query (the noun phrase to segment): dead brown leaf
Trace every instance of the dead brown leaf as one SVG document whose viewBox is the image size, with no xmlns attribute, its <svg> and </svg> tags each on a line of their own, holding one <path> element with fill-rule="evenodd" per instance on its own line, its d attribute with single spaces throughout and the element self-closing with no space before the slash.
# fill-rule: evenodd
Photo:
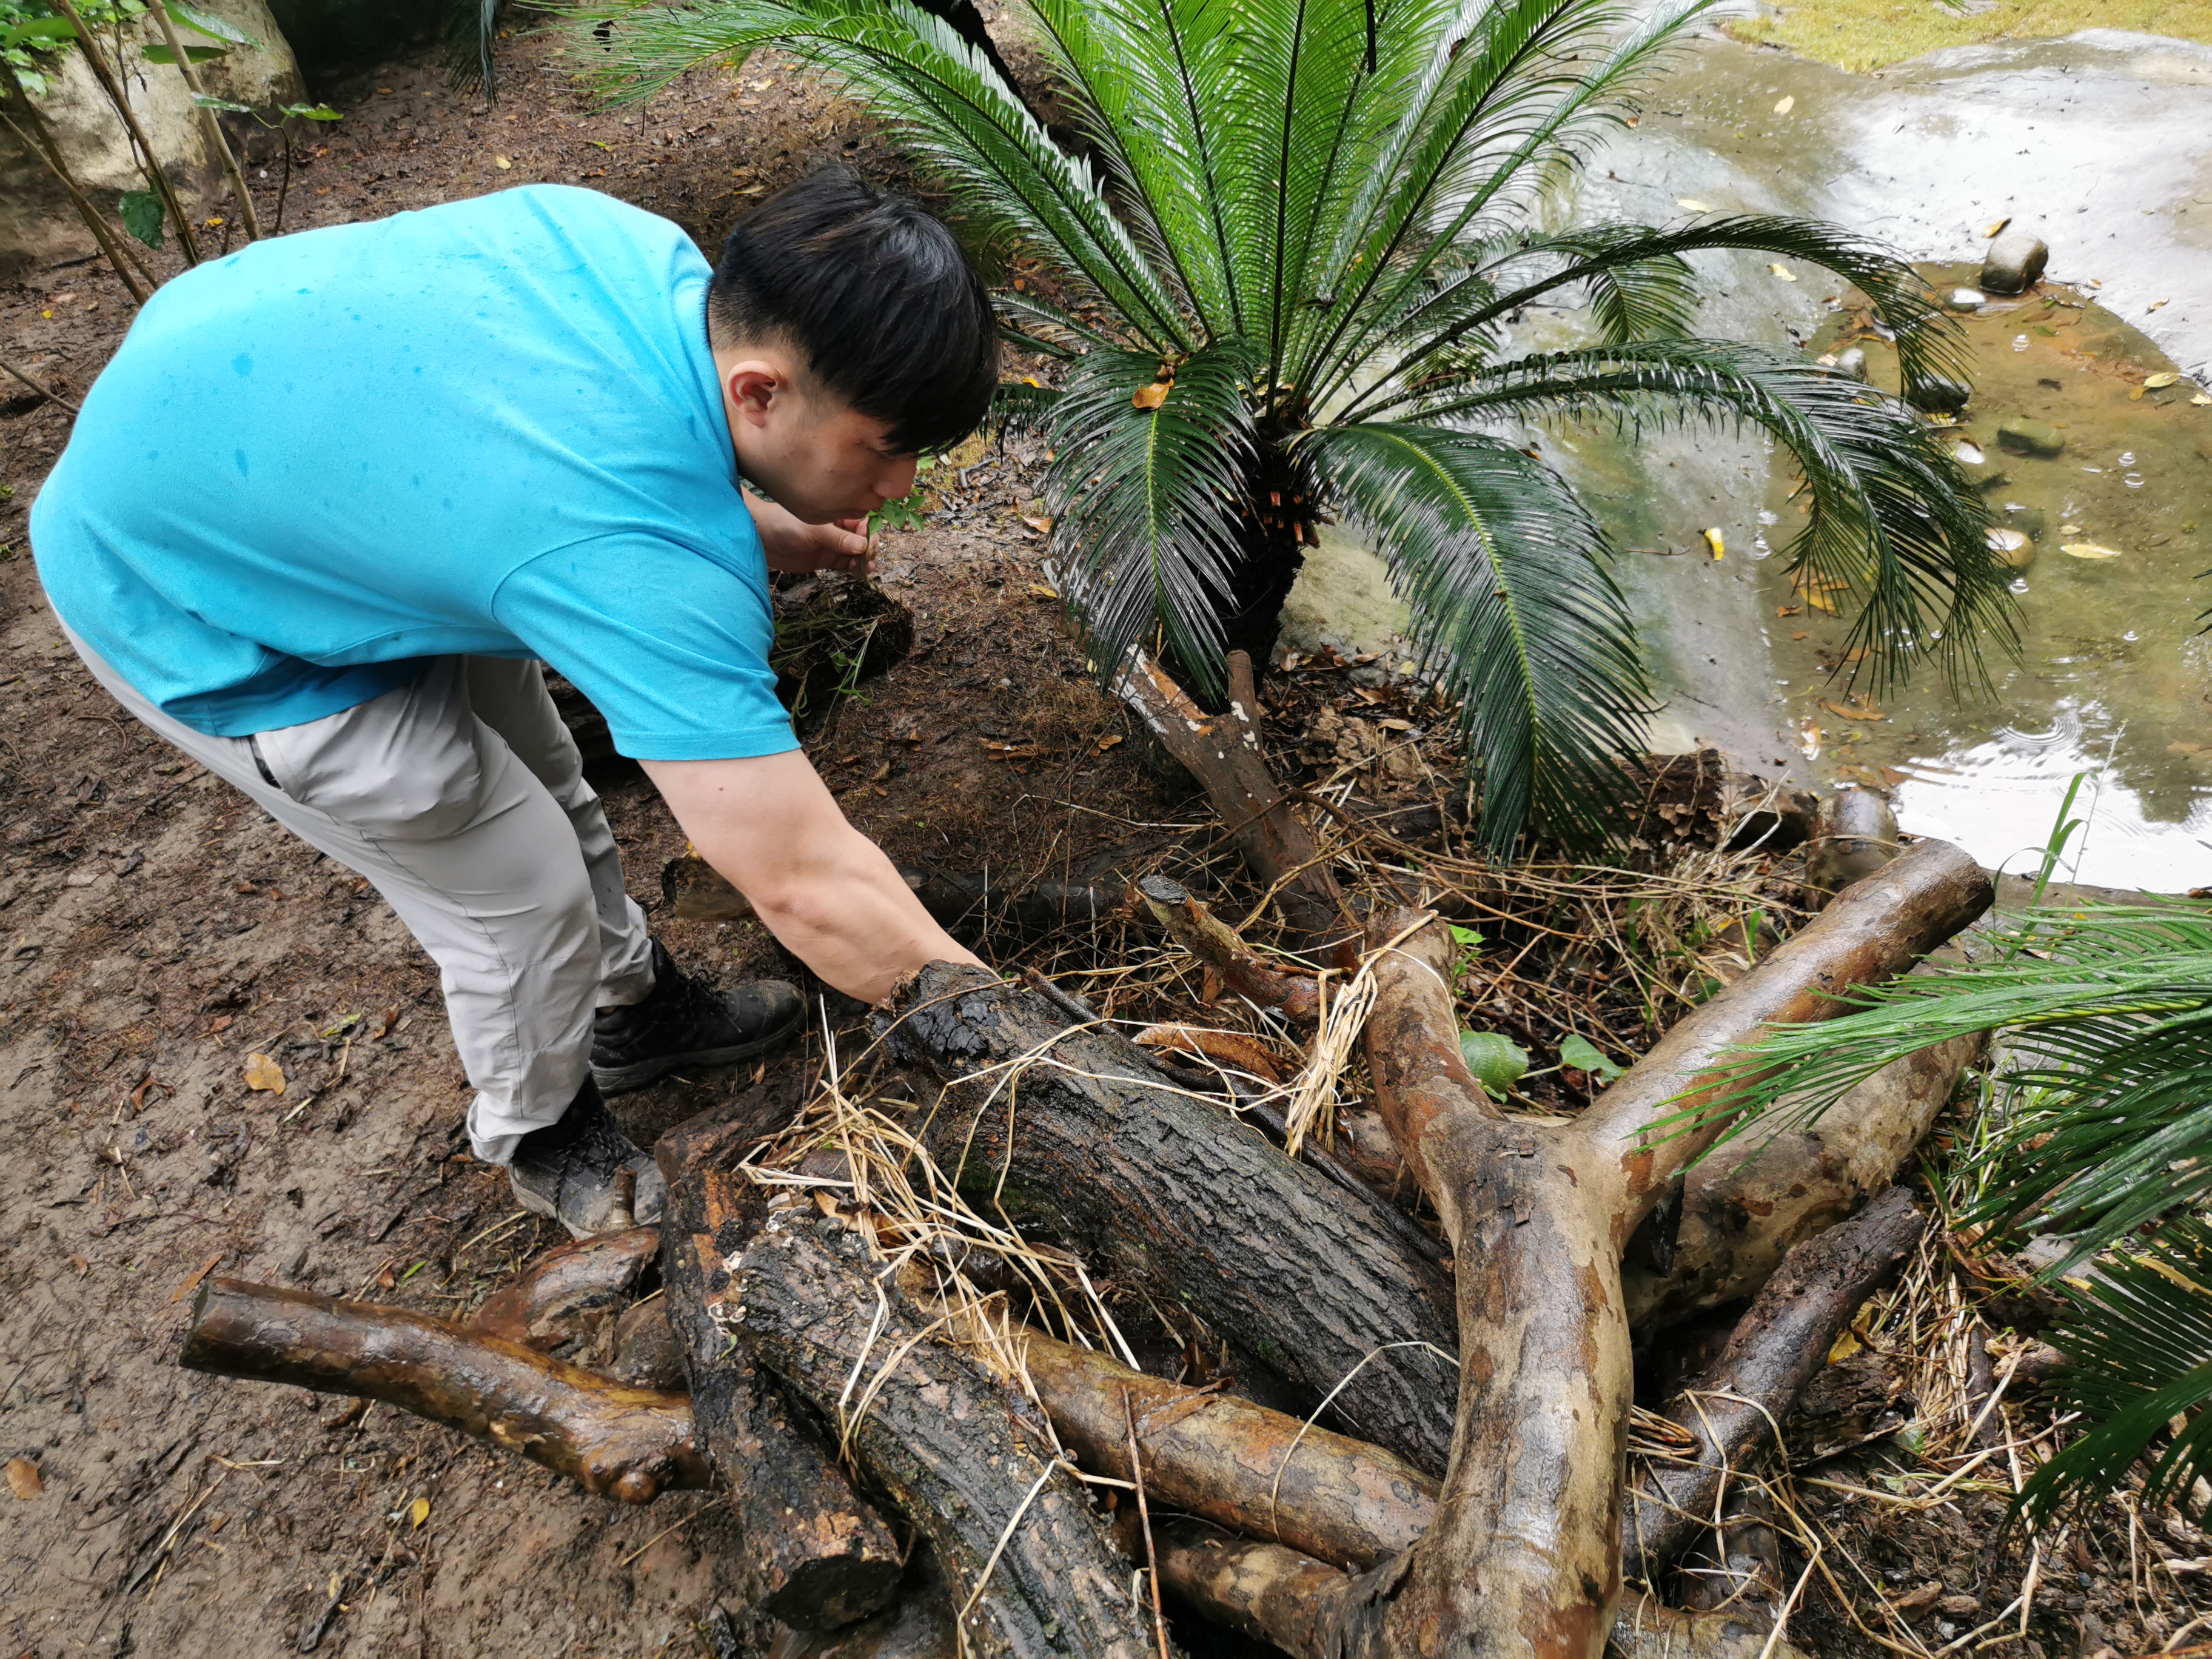
<svg viewBox="0 0 2212 1659">
<path fill-rule="evenodd" d="M 249 1054 L 243 1073 L 244 1080 L 250 1091 L 269 1092 L 281 1096 L 285 1091 L 287 1081 L 285 1074 L 278 1062 L 265 1054 L 255 1052 Z"/>
<path fill-rule="evenodd" d="M 1157 381 L 1139 387 L 1133 395 L 1132 401 L 1133 406 L 1139 410 L 1155 410 L 1163 405 L 1172 386 L 1172 382 Z"/>
<path fill-rule="evenodd" d="M 36 1464 L 25 1457 L 18 1456 L 9 1460 L 6 1466 L 7 1482 L 13 1496 L 19 1500 L 28 1500 L 39 1497 L 43 1490 L 43 1480 Z"/>
</svg>

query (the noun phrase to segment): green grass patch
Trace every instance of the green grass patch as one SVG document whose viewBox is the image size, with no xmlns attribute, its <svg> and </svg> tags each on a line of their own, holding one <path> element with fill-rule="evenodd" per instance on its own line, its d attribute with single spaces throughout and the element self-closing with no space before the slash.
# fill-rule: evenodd
<svg viewBox="0 0 2212 1659">
<path fill-rule="evenodd" d="M 1988 8 L 1963 12 L 1937 0 L 1794 0 L 1768 16 L 1733 21 L 1725 26 L 1733 37 L 1751 43 L 1771 43 L 1855 72 L 1875 70 L 1939 49 L 2004 40 L 2057 37 L 2093 27 L 2133 31 L 2212 43 L 2212 0 L 1998 0 Z"/>
</svg>

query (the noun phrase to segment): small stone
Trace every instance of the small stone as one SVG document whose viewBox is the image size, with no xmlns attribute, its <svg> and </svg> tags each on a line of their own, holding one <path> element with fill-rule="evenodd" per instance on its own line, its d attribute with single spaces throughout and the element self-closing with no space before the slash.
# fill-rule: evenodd
<svg viewBox="0 0 2212 1659">
<path fill-rule="evenodd" d="M 1961 471 L 1977 490 L 1986 494 L 2011 482 L 2010 475 L 2001 465 L 1986 459 L 1978 463 L 1961 463 Z"/>
<path fill-rule="evenodd" d="M 1953 309 L 1963 312 L 1977 311 L 1986 303 L 1986 295 L 1978 289 L 1961 287 L 1952 291 L 1948 302 Z"/>
<path fill-rule="evenodd" d="M 2015 572 L 2024 572 L 2032 567 L 2037 555 L 2032 538 L 2020 531 L 2004 527 L 1993 527 L 1987 533 L 1987 542 L 1990 550 L 2007 568 Z"/>
<path fill-rule="evenodd" d="M 2004 507 L 2004 522 L 2006 526 L 2025 534 L 2032 541 L 2039 542 L 2048 526 L 2047 516 L 2039 507 L 2008 501 Z"/>
<path fill-rule="evenodd" d="M 1866 354 L 1863 348 L 1853 346 L 1838 355 L 1834 367 L 1839 372 L 1862 382 L 1869 381 L 1869 376 Z"/>
<path fill-rule="evenodd" d="M 2017 417 L 2003 422 L 1998 428 L 1999 446 L 2008 453 L 2045 459 L 2056 458 L 2065 449 L 2065 436 L 2049 423 L 2029 417 Z"/>
<path fill-rule="evenodd" d="M 1993 240 L 1987 252 L 1979 285 L 1989 292 L 2005 295 L 2019 294 L 2035 283 L 2044 274 L 2050 252 L 2045 241 L 2026 229 L 2010 229 Z"/>
</svg>

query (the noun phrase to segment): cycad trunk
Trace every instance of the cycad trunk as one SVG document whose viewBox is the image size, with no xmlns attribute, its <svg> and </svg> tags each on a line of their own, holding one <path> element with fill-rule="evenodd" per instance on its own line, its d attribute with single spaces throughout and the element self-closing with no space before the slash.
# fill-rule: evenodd
<svg viewBox="0 0 2212 1659">
<path fill-rule="evenodd" d="M 1314 508 L 1309 483 L 1277 444 L 1262 441 L 1247 474 L 1247 502 L 1237 519 L 1239 558 L 1231 571 L 1229 588 L 1218 611 L 1227 652 L 1244 651 L 1261 676 L 1273 665 L 1285 602 L 1303 565 Z M 1177 677 L 1187 684 L 1203 684 L 1177 664 Z"/>
</svg>

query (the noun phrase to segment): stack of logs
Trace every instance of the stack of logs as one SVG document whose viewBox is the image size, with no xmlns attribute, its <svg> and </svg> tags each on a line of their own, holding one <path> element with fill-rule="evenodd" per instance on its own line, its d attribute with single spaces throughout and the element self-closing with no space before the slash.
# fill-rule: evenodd
<svg viewBox="0 0 2212 1659">
<path fill-rule="evenodd" d="M 1719 1130 L 1680 1115 L 1715 1093 L 1729 1050 L 1772 1025 L 1831 1017 L 1840 993 L 1906 971 L 1987 907 L 1990 883 L 1957 848 L 1923 841 L 1867 877 L 1685 1020 L 1570 1124 L 1538 1126 L 1499 1110 L 1461 1060 L 1447 928 L 1422 913 L 1350 903 L 1261 758 L 1249 668 L 1234 662 L 1231 711 L 1208 719 L 1139 661 L 1123 692 L 1206 789 L 1311 961 L 1372 962 L 1377 997 L 1364 1036 L 1377 1111 L 1443 1233 L 1439 1241 L 1327 1152 L 1291 1156 L 1257 1127 L 1197 1100 L 1172 1059 L 1129 1042 L 1046 982 L 933 963 L 878 1015 L 891 1054 L 942 1089 L 913 1123 L 940 1168 L 1124 1288 L 1194 1314 L 1224 1350 L 1223 1382 L 1188 1388 L 1016 1326 L 1027 1387 L 1018 1391 L 977 1359 L 971 1317 L 870 1255 L 866 1233 L 815 1205 L 777 1206 L 731 1166 L 775 1124 L 727 1108 L 670 1131 L 655 1149 L 671 1192 L 659 1228 L 566 1247 L 471 1328 L 220 1279 L 202 1286 L 182 1362 L 195 1368 L 380 1399 L 479 1436 L 633 1503 L 675 1487 L 726 1487 L 751 1604 L 813 1653 L 1171 1656 L 1159 1601 L 1311 1659 L 1376 1655 L 1788 1654 L 1773 1630 L 1788 1599 L 1756 1479 L 1783 1415 L 1861 1304 L 1915 1249 L 1926 1219 L 1895 1176 L 1971 1055 L 1963 1043 L 1924 1052 L 1868 1080 L 1815 1126 L 1700 1157 Z M 654 1266 L 689 1392 L 623 1383 L 542 1352 L 544 1308 L 629 1297 Z M 1638 1343 L 1749 1300 L 1715 1359 L 1668 1399 L 1665 1458 L 1628 1463 Z M 1310 1018 L 1313 981 L 1255 956 L 1188 894 L 1156 885 L 1145 908 L 1245 994 Z"/>
</svg>

